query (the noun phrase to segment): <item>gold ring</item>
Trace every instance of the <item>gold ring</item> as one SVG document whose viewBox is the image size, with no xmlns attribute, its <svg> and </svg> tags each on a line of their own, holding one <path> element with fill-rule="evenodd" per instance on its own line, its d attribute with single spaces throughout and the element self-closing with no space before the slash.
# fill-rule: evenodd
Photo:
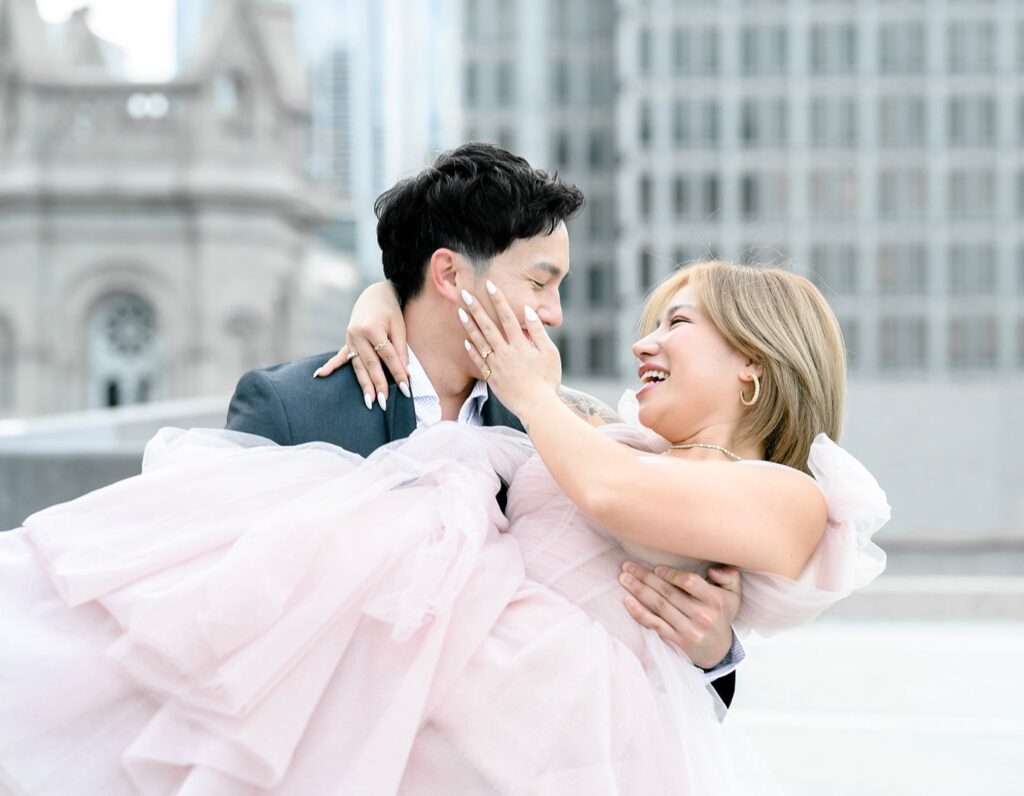
<svg viewBox="0 0 1024 796">
<path fill-rule="evenodd" d="M 493 351 L 489 350 L 485 352 L 482 355 L 483 360 L 486 362 L 488 357 L 492 355 Z"/>
<path fill-rule="evenodd" d="M 347 361 L 350 361 L 359 355 L 356 351 L 350 351 L 347 356 Z"/>
<path fill-rule="evenodd" d="M 374 352 L 377 353 L 387 345 L 389 341 L 386 340 L 386 341 L 374 346 Z"/>
<path fill-rule="evenodd" d="M 483 377 L 484 381 L 487 381 L 490 377 L 492 373 L 491 369 L 489 367 L 485 367 L 483 371 Z"/>
</svg>

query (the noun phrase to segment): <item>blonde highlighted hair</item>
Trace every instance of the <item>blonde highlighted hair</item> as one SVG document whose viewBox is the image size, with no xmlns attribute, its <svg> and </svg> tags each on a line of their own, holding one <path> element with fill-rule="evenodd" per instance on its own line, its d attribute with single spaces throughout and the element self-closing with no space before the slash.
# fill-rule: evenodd
<svg viewBox="0 0 1024 796">
<path fill-rule="evenodd" d="M 846 400 L 846 356 L 841 330 L 832 310 L 820 292 L 807 279 L 781 269 L 746 266 L 711 260 L 680 269 L 651 291 L 641 318 L 642 336 L 656 328 L 673 295 L 684 286 L 691 285 L 697 290 L 704 317 L 713 324 L 732 347 L 763 367 L 760 400 L 746 411 L 740 429 L 741 440 L 764 442 L 766 459 L 806 471 L 809 450 L 814 437 L 822 432 L 838 443 L 841 434 Z"/>
</svg>

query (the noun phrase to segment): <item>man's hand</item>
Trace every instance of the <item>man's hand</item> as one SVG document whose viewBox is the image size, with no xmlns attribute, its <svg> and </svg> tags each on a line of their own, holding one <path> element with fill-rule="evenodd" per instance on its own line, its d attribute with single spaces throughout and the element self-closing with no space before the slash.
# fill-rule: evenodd
<svg viewBox="0 0 1024 796">
<path fill-rule="evenodd" d="M 695 573 L 679 571 L 665 567 L 657 567 L 653 573 L 633 562 L 625 562 L 620 582 L 631 594 L 624 599 L 627 610 L 642 625 L 656 631 L 660 637 L 679 646 L 696 666 L 707 670 L 716 667 L 730 651 L 732 643 L 732 623 L 739 609 L 741 591 L 739 570 L 732 567 L 710 567 L 706 579 Z"/>
</svg>

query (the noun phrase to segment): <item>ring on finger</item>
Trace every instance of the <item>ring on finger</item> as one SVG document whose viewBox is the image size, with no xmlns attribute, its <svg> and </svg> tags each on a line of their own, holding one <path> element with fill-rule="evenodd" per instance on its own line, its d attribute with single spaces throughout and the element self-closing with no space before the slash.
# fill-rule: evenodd
<svg viewBox="0 0 1024 796">
<path fill-rule="evenodd" d="M 379 353 L 388 343 L 389 341 L 385 340 L 385 341 L 377 345 L 375 345 L 373 349 L 375 353 Z"/>
<path fill-rule="evenodd" d="M 358 356 L 358 353 L 355 351 L 350 351 L 347 356 L 347 361 L 350 361 Z"/>
<path fill-rule="evenodd" d="M 481 354 L 484 361 L 485 362 L 486 362 L 489 356 L 492 355 L 493 351 L 489 350 L 486 351 Z"/>
<path fill-rule="evenodd" d="M 483 380 L 486 381 L 489 379 L 492 373 L 491 369 L 488 367 L 483 368 Z"/>
</svg>

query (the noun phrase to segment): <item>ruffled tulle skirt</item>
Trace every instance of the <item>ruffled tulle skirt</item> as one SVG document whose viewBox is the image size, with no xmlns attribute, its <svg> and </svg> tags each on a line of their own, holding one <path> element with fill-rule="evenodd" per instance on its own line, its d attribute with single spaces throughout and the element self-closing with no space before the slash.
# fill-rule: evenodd
<svg viewBox="0 0 1024 796">
<path fill-rule="evenodd" d="M 710 689 L 682 655 L 645 631 L 646 655 L 639 656 L 573 603 L 525 577 L 521 551 L 494 499 L 502 478 L 509 481 L 530 452 L 521 434 L 483 434 L 444 423 L 364 459 L 325 444 L 283 449 L 256 438 L 222 432 L 163 432 L 148 448 L 144 474 L 32 516 L 23 528 L 0 535 L 0 773 L 13 793 L 191 794 L 592 793 L 772 793 L 766 772 L 718 720 Z"/>
</svg>

